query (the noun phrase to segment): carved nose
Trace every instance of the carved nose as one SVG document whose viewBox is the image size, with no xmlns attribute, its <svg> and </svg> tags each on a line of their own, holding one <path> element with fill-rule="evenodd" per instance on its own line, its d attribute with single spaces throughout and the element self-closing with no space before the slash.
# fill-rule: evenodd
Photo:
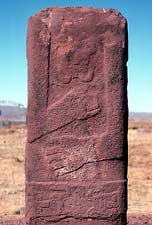
<svg viewBox="0 0 152 225">
<path fill-rule="evenodd" d="M 89 70 L 89 71 L 85 73 L 81 73 L 78 75 L 79 79 L 83 82 L 89 82 L 93 80 L 94 75 L 94 71 L 93 70 Z"/>
</svg>

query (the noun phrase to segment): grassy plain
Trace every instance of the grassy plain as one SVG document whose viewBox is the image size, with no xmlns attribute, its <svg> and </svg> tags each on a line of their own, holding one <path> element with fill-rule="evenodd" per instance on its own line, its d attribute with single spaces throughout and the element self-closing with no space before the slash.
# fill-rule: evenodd
<svg viewBox="0 0 152 225">
<path fill-rule="evenodd" d="M 152 121 L 129 121 L 129 132 L 128 136 L 129 142 L 129 167 L 128 171 L 129 185 L 129 196 L 128 194 L 129 202 L 129 208 L 128 213 L 139 213 L 148 214 L 152 213 L 152 177 L 151 173 L 152 163 Z M 14 215 L 20 213 L 20 208 L 24 203 L 24 183 L 25 179 L 24 172 L 24 156 L 26 136 L 26 128 L 22 125 L 15 126 L 0 128 L 0 215 Z"/>
<path fill-rule="evenodd" d="M 19 214 L 20 212 L 20 208 L 24 201 L 24 183 L 25 179 L 24 170 L 24 154 L 25 150 L 26 132 L 25 126 L 21 126 L 17 125 L 19 126 L 14 126 L 2 128 L 0 128 L 0 215 L 10 215 Z"/>
<path fill-rule="evenodd" d="M 129 158 L 128 179 L 129 183 L 128 187 L 129 191 L 128 193 L 129 201 L 129 208 L 128 212 L 131 213 L 136 213 L 151 214 L 152 212 L 152 172 L 151 174 L 152 166 L 152 120 L 148 120 L 150 121 L 130 121 L 129 126 L 129 133 L 128 137 L 129 143 Z"/>
</svg>

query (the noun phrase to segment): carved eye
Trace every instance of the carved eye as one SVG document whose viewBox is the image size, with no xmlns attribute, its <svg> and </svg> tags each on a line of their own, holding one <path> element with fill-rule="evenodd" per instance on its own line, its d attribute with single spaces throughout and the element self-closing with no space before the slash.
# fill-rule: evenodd
<svg viewBox="0 0 152 225">
<path fill-rule="evenodd" d="M 70 50 L 65 54 L 65 58 L 69 63 L 71 61 L 74 53 L 72 50 Z"/>
<path fill-rule="evenodd" d="M 59 79 L 61 83 L 66 84 L 70 83 L 72 79 L 72 77 L 70 73 L 64 69 L 65 70 L 61 70 L 58 74 L 58 81 Z"/>
<path fill-rule="evenodd" d="M 80 73 L 78 77 L 79 77 L 79 79 L 83 82 L 89 82 L 93 80 L 94 75 L 94 71 L 92 70 L 87 71 L 89 72 L 84 73 Z"/>
<path fill-rule="evenodd" d="M 65 84 L 67 84 L 71 82 L 72 78 L 69 74 L 69 76 L 65 75 L 62 77 L 61 78 L 62 82 Z"/>
</svg>

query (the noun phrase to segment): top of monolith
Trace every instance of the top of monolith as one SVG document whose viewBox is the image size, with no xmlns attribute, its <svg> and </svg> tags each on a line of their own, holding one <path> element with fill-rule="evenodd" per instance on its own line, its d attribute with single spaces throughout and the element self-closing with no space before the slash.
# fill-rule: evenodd
<svg viewBox="0 0 152 225">
<path fill-rule="evenodd" d="M 70 6 L 66 7 L 49 7 L 45 9 L 40 11 L 33 16 L 36 16 L 41 17 L 42 21 L 43 19 L 45 20 L 48 16 L 50 19 L 52 11 L 53 12 L 55 12 L 59 13 L 64 11 L 68 12 L 69 11 L 70 13 L 72 9 L 75 17 L 75 13 L 84 13 L 88 14 L 89 13 L 93 14 L 96 13 L 100 13 L 100 17 L 102 13 L 103 14 L 103 18 L 108 17 L 114 21 L 119 19 L 120 21 L 120 18 L 122 22 L 126 24 L 126 19 L 118 10 L 110 8 L 104 8 L 86 7 L 79 6 L 73 7 L 74 6 Z"/>
</svg>

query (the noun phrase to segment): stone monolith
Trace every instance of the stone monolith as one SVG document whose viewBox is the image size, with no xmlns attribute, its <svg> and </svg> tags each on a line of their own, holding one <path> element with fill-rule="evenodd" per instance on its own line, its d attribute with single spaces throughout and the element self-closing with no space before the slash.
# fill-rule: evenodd
<svg viewBox="0 0 152 225">
<path fill-rule="evenodd" d="M 118 11 L 110 9 L 101 9 L 77 7 L 56 7 L 44 10 L 31 17 L 29 21 L 27 40 L 28 74 L 28 111 L 27 118 L 28 132 L 26 152 L 26 224 L 33 225 L 126 225 L 127 198 L 127 125 L 128 121 L 127 92 L 127 27 L 126 20 Z"/>
</svg>

